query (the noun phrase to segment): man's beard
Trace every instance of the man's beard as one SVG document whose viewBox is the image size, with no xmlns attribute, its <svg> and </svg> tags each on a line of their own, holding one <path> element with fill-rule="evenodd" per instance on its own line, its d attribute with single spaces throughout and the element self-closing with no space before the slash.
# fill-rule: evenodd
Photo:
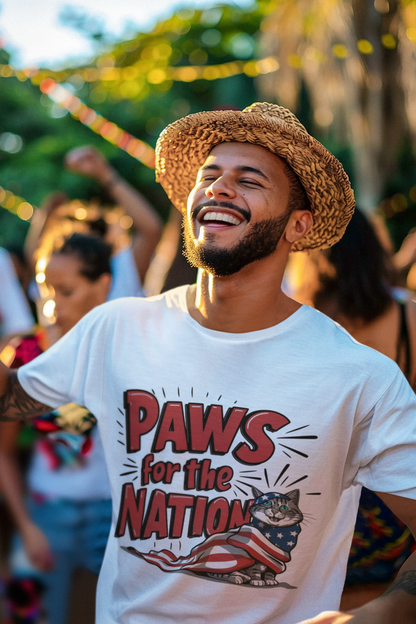
<svg viewBox="0 0 416 624">
<path fill-rule="evenodd" d="M 264 220 L 252 225 L 249 232 L 244 238 L 231 248 L 226 249 L 215 246 L 215 234 L 211 233 L 207 234 L 203 243 L 196 242 L 190 223 L 190 219 L 185 218 L 184 227 L 184 235 L 185 247 L 184 254 L 190 264 L 195 267 L 204 269 L 214 276 L 219 277 L 225 277 L 236 273 L 249 264 L 267 257 L 274 252 L 287 224 L 291 211 L 286 210 L 283 214 L 277 217 Z"/>
</svg>

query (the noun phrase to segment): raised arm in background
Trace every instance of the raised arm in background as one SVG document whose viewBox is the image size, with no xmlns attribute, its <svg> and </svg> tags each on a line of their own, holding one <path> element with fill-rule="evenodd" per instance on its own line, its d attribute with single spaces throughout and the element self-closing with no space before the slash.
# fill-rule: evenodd
<svg viewBox="0 0 416 624">
<path fill-rule="evenodd" d="M 41 206 L 35 211 L 31 220 L 30 227 L 24 243 L 24 252 L 27 263 L 31 270 L 34 278 L 35 272 L 35 265 L 36 261 L 35 254 L 37 248 L 41 237 L 46 228 L 49 218 L 59 206 L 67 202 L 68 198 L 63 192 L 55 192 L 47 196 Z"/>
<path fill-rule="evenodd" d="M 65 158 L 65 165 L 71 171 L 93 179 L 107 189 L 115 203 L 120 206 L 133 222 L 132 248 L 136 266 L 141 282 L 143 283 L 146 272 L 162 231 L 162 221 L 152 206 L 142 194 L 121 177 L 100 153 L 94 148 L 90 146 L 84 146 L 70 151 Z"/>
</svg>

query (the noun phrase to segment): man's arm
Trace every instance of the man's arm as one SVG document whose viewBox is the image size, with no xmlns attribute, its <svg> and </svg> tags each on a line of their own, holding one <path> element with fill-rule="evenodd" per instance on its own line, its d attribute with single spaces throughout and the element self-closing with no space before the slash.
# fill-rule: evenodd
<svg viewBox="0 0 416 624">
<path fill-rule="evenodd" d="M 11 421 L 28 419 L 49 412 L 54 408 L 45 405 L 34 399 L 28 394 L 25 391 L 18 380 L 16 371 L 9 370 L 4 364 L 0 363 L 0 421 Z"/>
</svg>

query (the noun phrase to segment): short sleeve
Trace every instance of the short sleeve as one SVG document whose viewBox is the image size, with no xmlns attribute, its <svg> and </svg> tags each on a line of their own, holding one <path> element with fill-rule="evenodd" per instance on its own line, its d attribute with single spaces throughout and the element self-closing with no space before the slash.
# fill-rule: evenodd
<svg viewBox="0 0 416 624">
<path fill-rule="evenodd" d="M 352 442 L 354 458 L 352 462 L 356 461 L 357 471 L 354 482 L 362 485 L 371 490 L 400 495 L 409 498 L 416 499 L 416 396 L 399 368 L 388 388 L 377 402 L 371 411 L 357 428 Z"/>
<path fill-rule="evenodd" d="M 85 407 L 97 417 L 100 410 L 103 378 L 103 365 L 107 330 L 111 304 L 103 304 L 90 312 L 73 328 L 51 348 L 31 362 L 21 367 L 18 371 L 18 379 L 24 390 L 35 399 L 49 406 L 55 408 L 67 403 L 76 403 Z"/>
</svg>

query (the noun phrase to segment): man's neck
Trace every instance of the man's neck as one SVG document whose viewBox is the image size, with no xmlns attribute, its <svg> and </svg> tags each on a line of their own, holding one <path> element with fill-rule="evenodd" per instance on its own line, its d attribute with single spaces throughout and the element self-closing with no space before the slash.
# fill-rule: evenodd
<svg viewBox="0 0 416 624">
<path fill-rule="evenodd" d="M 199 272 L 197 284 L 188 289 L 187 299 L 188 309 L 192 318 L 206 328 L 229 333 L 242 333 L 255 331 L 267 328 L 282 322 L 299 308 L 300 304 L 286 296 L 281 289 L 284 267 L 276 271 L 271 281 L 269 271 L 261 271 L 261 261 L 249 265 L 234 275 L 221 278 L 214 277 L 204 270 Z"/>
</svg>

